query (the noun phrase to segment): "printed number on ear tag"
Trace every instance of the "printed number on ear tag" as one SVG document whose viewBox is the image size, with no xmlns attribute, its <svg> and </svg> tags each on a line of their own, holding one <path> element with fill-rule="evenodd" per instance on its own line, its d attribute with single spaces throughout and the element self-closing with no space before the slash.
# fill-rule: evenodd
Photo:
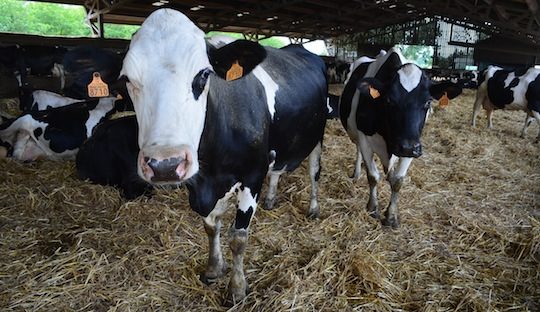
<svg viewBox="0 0 540 312">
<path fill-rule="evenodd" d="M 379 97 L 380 97 L 380 95 L 379 91 L 371 86 L 369 86 L 369 91 L 372 98 L 375 99 Z"/>
<path fill-rule="evenodd" d="M 439 107 L 443 108 L 449 105 L 449 99 L 446 92 L 445 92 L 443 96 L 439 99 Z"/>
<path fill-rule="evenodd" d="M 238 79 L 242 77 L 243 75 L 243 67 L 237 63 L 239 62 L 237 61 L 236 61 L 227 72 L 226 75 L 226 80 L 229 81 Z"/>
<path fill-rule="evenodd" d="M 91 97 L 105 97 L 109 96 L 109 90 L 108 85 L 104 82 L 103 82 L 99 73 L 100 72 L 94 72 L 92 81 L 90 83 L 87 88 L 88 88 L 88 96 Z"/>
</svg>

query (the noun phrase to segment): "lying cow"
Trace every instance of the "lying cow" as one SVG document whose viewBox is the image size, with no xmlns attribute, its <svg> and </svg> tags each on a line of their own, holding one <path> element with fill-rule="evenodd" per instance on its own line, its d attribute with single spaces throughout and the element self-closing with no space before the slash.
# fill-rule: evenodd
<svg viewBox="0 0 540 312">
<path fill-rule="evenodd" d="M 493 111 L 497 109 L 512 110 L 522 110 L 526 112 L 527 116 L 521 133 L 521 137 L 525 137 L 527 129 L 531 122 L 537 120 L 540 125 L 540 70 L 533 67 L 527 70 L 515 71 L 507 70 L 494 66 L 489 66 L 480 77 L 479 84 L 473 109 L 472 122 L 472 126 L 475 127 L 475 122 L 481 106 L 486 110 L 488 124 L 488 128 L 493 129 L 492 116 Z M 536 139 L 540 141 L 540 130 Z"/>
<path fill-rule="evenodd" d="M 395 227 L 399 227 L 399 216 L 397 202 L 400 189 L 412 159 L 422 155 L 421 134 L 433 98 L 440 99 L 446 91 L 448 98 L 453 98 L 461 93 L 461 88 L 452 83 L 433 84 L 417 65 L 407 62 L 398 49 L 391 49 L 386 53 L 382 53 L 373 61 L 366 57 L 365 62 L 358 62 L 346 84 L 340 100 L 340 116 L 342 124 L 352 140 L 357 146 L 357 160 L 353 177 L 358 178 L 360 173 L 362 158 L 365 162 L 370 190 L 370 197 L 366 208 L 373 217 L 379 218 L 379 209 L 377 201 L 377 187 L 380 177 L 374 158 L 374 153 L 379 156 L 391 187 L 391 198 L 383 224 Z"/>
<path fill-rule="evenodd" d="M 50 91 L 44 90 L 35 90 L 27 84 L 19 88 L 19 95 L 20 107 L 22 111 L 37 110 L 43 110 L 65 106 L 75 103 L 79 102 L 83 102 L 85 100 L 66 97 L 61 95 Z"/>
<path fill-rule="evenodd" d="M 128 199 L 133 199 L 142 195 L 147 194 L 152 190 L 152 186 L 140 178 L 137 173 L 137 158 L 139 150 L 137 143 L 137 121 L 134 115 L 105 121 L 97 126 L 92 135 L 80 148 L 76 157 L 76 166 L 78 174 L 81 179 L 87 179 L 98 184 L 105 185 L 118 186 L 122 191 L 122 195 Z"/>
<path fill-rule="evenodd" d="M 14 119 L 0 125 L 0 139 L 13 147 L 13 158 L 23 161 L 33 161 L 40 157 L 44 157 L 55 160 L 74 157 L 79 147 L 92 133 L 92 129 L 102 120 L 115 111 L 116 96 L 75 103 L 66 106 L 40 111 L 29 111 Z"/>
<path fill-rule="evenodd" d="M 297 46 L 282 49 L 264 48 L 256 43 L 240 40 L 216 49 L 206 45 L 203 31 L 181 13 L 170 9 L 159 9 L 152 13 L 133 37 L 121 73 L 128 82 L 127 87 L 134 104 L 139 128 L 139 142 L 140 150 L 138 160 L 139 175 L 152 184 L 185 184 L 189 191 L 190 207 L 204 218 L 204 226 L 209 238 L 210 249 L 207 270 L 202 276 L 202 281 L 209 282 L 223 275 L 227 269 L 220 247 L 221 217 L 228 207 L 228 202 L 235 195 L 237 199 L 236 216 L 230 232 L 230 245 L 233 256 L 233 268 L 229 286 L 230 296 L 234 301 L 245 298 L 247 287 L 243 267 L 243 260 L 250 222 L 256 210 L 263 182 L 268 169 L 274 175 L 295 169 L 308 154 L 310 161 L 310 174 L 315 189 L 312 193 L 312 207 L 316 206 L 316 183 L 319 173 L 319 161 L 326 116 L 326 101 L 327 89 L 324 64 L 320 58 Z"/>
</svg>

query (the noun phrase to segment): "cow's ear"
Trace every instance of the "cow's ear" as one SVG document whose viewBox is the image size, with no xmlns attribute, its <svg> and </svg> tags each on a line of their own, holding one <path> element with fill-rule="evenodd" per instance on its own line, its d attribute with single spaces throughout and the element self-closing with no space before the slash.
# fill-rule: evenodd
<svg viewBox="0 0 540 312">
<path fill-rule="evenodd" d="M 257 43 L 246 40 L 237 40 L 218 49 L 208 49 L 208 53 L 211 65 L 212 65 L 217 75 L 224 79 L 231 80 L 241 78 L 249 73 L 264 60 L 267 54 L 265 49 Z"/>
<path fill-rule="evenodd" d="M 383 85 L 378 79 L 374 78 L 365 78 L 358 81 L 356 86 L 357 88 L 362 94 L 369 95 L 371 98 L 376 99 L 380 97 L 382 92 Z"/>
<path fill-rule="evenodd" d="M 438 100 L 442 98 L 446 92 L 449 99 L 452 99 L 458 96 L 462 93 L 462 87 L 458 84 L 450 82 L 440 82 L 442 83 L 432 84 L 430 88 L 430 93 L 433 98 Z"/>
</svg>

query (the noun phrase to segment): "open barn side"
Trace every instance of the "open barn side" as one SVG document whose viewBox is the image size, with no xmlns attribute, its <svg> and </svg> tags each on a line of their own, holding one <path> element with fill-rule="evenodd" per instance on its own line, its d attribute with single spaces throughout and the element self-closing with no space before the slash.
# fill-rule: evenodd
<svg viewBox="0 0 540 312">
<path fill-rule="evenodd" d="M 321 219 L 309 220 L 304 216 L 309 204 L 309 184 L 305 165 L 280 181 L 277 209 L 269 212 L 259 208 L 252 224 L 245 263 L 250 292 L 246 300 L 233 307 L 232 311 L 540 311 L 540 145 L 534 141 L 539 125 L 531 125 L 527 139 L 518 138 L 525 116 L 523 112 L 495 111 L 494 130 L 487 130 L 483 114 L 475 129 L 469 126 L 474 98 L 474 91 L 466 90 L 444 110 L 437 110 L 427 123 L 423 137 L 425 154 L 414 162 L 401 192 L 400 205 L 402 226 L 396 230 L 383 227 L 365 212 L 369 188 L 363 171 L 361 181 L 353 182 L 348 176 L 353 172 L 355 149 L 338 121 L 330 121 L 326 132 L 320 184 Z M 185 189 L 159 189 L 154 197 L 125 202 L 114 188 L 92 185 L 77 178 L 73 162 L 41 161 L 25 164 L 3 159 L 0 165 L 0 311 L 226 311 L 222 305 L 228 276 L 208 287 L 198 280 L 207 260 L 207 239 L 200 218 L 190 210 Z M 389 202 L 389 187 L 381 182 L 381 208 Z M 226 260 L 231 261 L 225 229 L 222 233 Z M 223 224 L 226 230 L 234 215 L 230 213 Z"/>
</svg>

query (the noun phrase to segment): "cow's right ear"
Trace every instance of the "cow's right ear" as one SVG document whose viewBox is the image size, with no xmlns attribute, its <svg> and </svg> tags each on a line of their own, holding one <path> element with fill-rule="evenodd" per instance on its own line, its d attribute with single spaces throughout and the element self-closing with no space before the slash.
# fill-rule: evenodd
<svg viewBox="0 0 540 312">
<path fill-rule="evenodd" d="M 217 75 L 224 79 L 231 80 L 238 79 L 246 75 L 264 60 L 267 54 L 265 48 L 258 44 L 258 43 L 246 40 L 237 40 L 218 49 L 208 49 L 208 54 L 210 62 L 214 69 Z"/>
</svg>

